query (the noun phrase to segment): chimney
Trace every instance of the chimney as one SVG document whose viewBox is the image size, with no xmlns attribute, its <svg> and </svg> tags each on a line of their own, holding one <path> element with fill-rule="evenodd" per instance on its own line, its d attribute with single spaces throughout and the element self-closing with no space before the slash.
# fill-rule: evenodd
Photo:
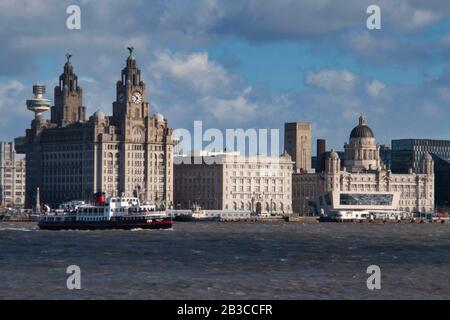
<svg viewBox="0 0 450 320">
<path fill-rule="evenodd" d="M 318 172 L 319 173 L 324 171 L 325 169 L 325 160 L 326 144 L 326 140 L 324 139 L 317 139 L 317 155 L 316 172 Z"/>
</svg>

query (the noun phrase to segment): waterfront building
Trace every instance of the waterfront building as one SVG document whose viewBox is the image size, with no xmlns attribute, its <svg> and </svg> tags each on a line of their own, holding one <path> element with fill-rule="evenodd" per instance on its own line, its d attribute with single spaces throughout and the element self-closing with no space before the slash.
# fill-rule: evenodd
<svg viewBox="0 0 450 320">
<path fill-rule="evenodd" d="M 416 139 L 402 139 L 398 140 L 392 140 L 391 168 L 394 173 L 407 173 L 411 168 L 416 171 L 420 166 L 420 161 L 425 153 L 429 153 L 432 157 L 434 161 L 435 181 L 435 202 L 438 209 L 449 207 L 450 195 L 449 191 L 450 179 L 448 172 L 448 161 L 450 158 L 450 140 Z"/>
<path fill-rule="evenodd" d="M 391 156 L 391 170 L 396 173 L 407 173 L 411 167 L 415 171 L 419 170 L 421 160 L 424 154 L 427 153 L 445 158 L 450 158 L 450 140 L 417 139 L 398 139 L 391 142 L 392 147 Z"/>
<path fill-rule="evenodd" d="M 65 201 L 79 199 L 91 199 L 94 193 L 104 192 L 109 196 L 134 196 L 159 206 L 164 205 L 171 206 L 173 201 L 173 150 L 172 129 L 168 127 L 168 121 L 160 114 L 149 116 L 149 103 L 146 99 L 147 86 L 143 80 L 134 55 L 133 48 L 129 48 L 130 54 L 116 84 L 116 98 L 112 105 L 112 115 L 97 111 L 86 120 L 86 109 L 83 103 L 83 92 L 69 56 L 54 92 L 54 104 L 51 108 L 50 120 L 44 119 L 45 108 L 40 107 L 47 100 L 42 98 L 46 88 L 40 85 L 34 86 L 35 98 L 27 101 L 28 108 L 36 113 L 30 128 L 26 130 L 25 142 L 20 147 L 20 152 L 25 153 L 27 158 L 27 170 L 26 203 L 28 207 L 34 205 L 36 190 L 39 186 L 41 202 L 56 205 Z"/>
<path fill-rule="evenodd" d="M 293 212 L 298 213 L 304 215 L 309 215 L 310 209 L 309 202 L 314 200 L 317 195 L 324 190 L 324 182 L 323 175 L 319 173 L 293 173 L 292 178 L 292 202 Z"/>
<path fill-rule="evenodd" d="M 427 153 L 423 154 L 418 170 L 402 174 L 395 174 L 381 162 L 380 147 L 376 142 L 373 131 L 367 124 L 366 117 L 360 116 L 358 125 L 351 131 L 349 141 L 344 146 L 345 152 L 342 158 L 333 150 L 327 157 L 323 173 L 316 173 L 316 177 L 301 176 L 293 177 L 292 181 L 297 184 L 292 189 L 297 191 L 293 195 L 293 202 L 299 203 L 293 207 L 302 209 L 299 213 L 305 214 L 306 201 L 316 214 L 336 210 L 398 210 L 408 212 L 430 212 L 434 210 L 434 166 L 432 157 Z M 306 193 L 309 199 L 304 199 Z M 314 196 L 314 200 L 309 200 Z"/>
<path fill-rule="evenodd" d="M 391 148 L 387 145 L 380 145 L 380 159 L 382 164 L 384 164 L 387 168 L 391 169 Z"/>
<path fill-rule="evenodd" d="M 435 155 L 431 155 L 434 161 L 435 177 L 435 197 L 436 207 L 438 211 L 443 212 L 450 213 L 450 157 L 444 157 Z"/>
<path fill-rule="evenodd" d="M 310 212 L 310 208 L 309 203 L 314 200 L 316 196 L 324 190 L 324 182 L 323 175 L 325 170 L 326 160 L 331 155 L 331 151 L 326 151 L 326 141 L 323 139 L 317 139 L 317 155 L 312 158 L 313 168 L 315 172 L 308 173 L 306 172 L 294 172 L 292 178 L 292 194 L 293 204 L 292 202 L 293 212 L 304 215 L 308 215 Z M 339 157 L 343 158 L 345 153 L 341 151 L 333 151 L 337 153 Z M 343 169 L 343 163 L 341 163 L 341 169 Z"/>
<path fill-rule="evenodd" d="M 287 153 L 291 156 L 294 163 L 294 172 L 312 172 L 311 155 L 311 142 L 312 137 L 311 133 L 312 129 L 311 123 L 299 122 L 295 122 L 291 123 L 285 123 L 284 132 L 284 148 Z"/>
<path fill-rule="evenodd" d="M 316 173 L 318 173 L 323 172 L 325 168 L 326 150 L 326 140 L 324 139 L 317 139 L 316 144 L 316 150 L 315 165 L 312 167 L 314 168 Z"/>
<path fill-rule="evenodd" d="M 16 153 L 14 142 L 0 142 L 0 207 L 23 208 L 25 201 L 25 176 L 26 164 L 24 156 Z"/>
<path fill-rule="evenodd" d="M 197 207 L 207 210 L 242 210 L 263 213 L 292 213 L 291 185 L 291 178 L 293 167 L 293 163 L 290 156 L 286 153 L 278 157 L 260 156 L 242 156 L 237 152 L 201 152 L 188 156 L 180 156 L 176 158 L 174 169 L 174 201 L 176 209 L 189 209 Z"/>
</svg>

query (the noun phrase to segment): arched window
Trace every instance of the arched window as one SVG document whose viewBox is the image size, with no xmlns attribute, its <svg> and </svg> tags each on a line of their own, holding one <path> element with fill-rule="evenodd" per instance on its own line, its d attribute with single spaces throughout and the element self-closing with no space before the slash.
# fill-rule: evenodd
<svg viewBox="0 0 450 320">
<path fill-rule="evenodd" d="M 140 127 L 136 127 L 138 126 L 134 127 L 133 128 L 132 132 L 133 136 L 133 141 L 138 142 L 143 142 L 144 140 L 144 130 Z"/>
</svg>

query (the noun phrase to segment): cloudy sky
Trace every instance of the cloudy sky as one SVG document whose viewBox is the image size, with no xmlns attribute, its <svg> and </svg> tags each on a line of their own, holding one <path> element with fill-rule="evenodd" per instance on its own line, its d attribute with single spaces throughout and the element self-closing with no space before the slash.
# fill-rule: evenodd
<svg viewBox="0 0 450 320">
<path fill-rule="evenodd" d="M 89 114 L 99 110 L 111 113 L 114 90 L 127 56 L 126 46 L 135 46 L 137 60 L 147 82 L 152 113 L 160 112 L 168 118 L 171 127 L 191 129 L 194 120 L 203 120 L 203 128 L 282 128 L 285 121 L 307 121 L 313 123 L 313 138 L 326 138 L 329 148 L 341 149 L 360 112 L 366 115 L 379 143 L 390 144 L 391 139 L 416 137 L 450 139 L 450 0 L 417 1 L 413 0 L 370 1 L 364 0 L 249 0 L 231 1 L 209 0 L 147 0 L 85 1 L 37 0 L 0 0 L 0 140 L 9 140 L 24 133 L 34 115 L 25 108 L 25 99 L 31 95 L 31 85 L 36 82 L 46 83 L 49 98 L 53 100 L 53 88 L 64 64 L 66 51 L 73 54 L 72 61 L 84 92 L 84 103 Z M 368 30 L 366 26 L 367 8 L 371 3 L 381 6 L 382 30 Z M 81 30 L 66 29 L 66 7 L 75 3 L 81 7 Z"/>
</svg>

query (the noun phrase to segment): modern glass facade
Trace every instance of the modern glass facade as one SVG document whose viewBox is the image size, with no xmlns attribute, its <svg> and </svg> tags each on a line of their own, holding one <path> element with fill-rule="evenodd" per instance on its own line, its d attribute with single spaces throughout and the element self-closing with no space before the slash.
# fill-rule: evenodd
<svg viewBox="0 0 450 320">
<path fill-rule="evenodd" d="M 420 162 L 424 154 L 427 152 L 433 155 L 450 158 L 450 140 L 415 139 L 401 139 L 399 140 L 392 140 L 391 163 L 391 170 L 395 173 L 408 173 L 409 167 L 416 171 L 419 169 Z"/>
<path fill-rule="evenodd" d="M 369 206 L 388 206 L 392 205 L 393 198 L 393 194 L 358 194 L 340 193 L 340 205 L 357 205 L 362 206 L 360 205 Z"/>
<path fill-rule="evenodd" d="M 399 140 L 392 140 L 391 165 L 391 170 L 395 173 L 407 173 L 409 168 L 417 171 L 424 153 L 428 152 L 432 156 L 434 161 L 435 183 L 435 204 L 437 208 L 449 207 L 450 199 L 450 168 L 450 140 L 413 139 L 403 139 Z"/>
<path fill-rule="evenodd" d="M 450 213 L 450 157 L 446 158 L 443 157 L 433 156 L 433 158 L 435 165 L 435 185 L 436 203 L 436 207 L 439 211 L 444 212 Z"/>
</svg>

